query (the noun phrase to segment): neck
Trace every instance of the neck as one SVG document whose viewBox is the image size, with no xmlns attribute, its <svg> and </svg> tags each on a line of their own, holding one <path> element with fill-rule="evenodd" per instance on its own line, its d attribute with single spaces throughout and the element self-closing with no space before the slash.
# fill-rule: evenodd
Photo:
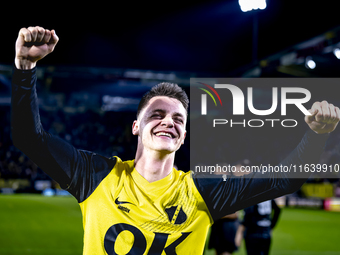
<svg viewBox="0 0 340 255">
<path fill-rule="evenodd" d="M 162 179 L 171 173 L 173 167 L 174 161 L 174 153 L 161 155 L 163 154 L 159 152 L 148 151 L 144 150 L 137 150 L 135 161 L 135 168 L 138 172 L 140 174 L 149 182 L 153 182 Z"/>
</svg>

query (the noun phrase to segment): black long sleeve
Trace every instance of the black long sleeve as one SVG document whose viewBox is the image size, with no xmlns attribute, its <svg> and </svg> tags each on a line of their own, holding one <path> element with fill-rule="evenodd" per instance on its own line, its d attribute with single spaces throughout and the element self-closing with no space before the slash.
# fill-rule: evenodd
<svg viewBox="0 0 340 255">
<path fill-rule="evenodd" d="M 80 202 L 86 199 L 93 191 L 113 167 L 115 163 L 115 159 L 109 159 L 88 151 L 78 150 L 70 144 L 56 136 L 50 134 L 43 129 L 40 121 L 39 108 L 36 87 L 37 78 L 36 73 L 36 68 L 29 70 L 19 70 L 14 67 L 13 71 L 12 86 L 11 113 L 11 132 L 14 145 L 23 152 L 45 172 L 53 179 L 59 183 L 61 187 L 68 190 Z"/>
</svg>

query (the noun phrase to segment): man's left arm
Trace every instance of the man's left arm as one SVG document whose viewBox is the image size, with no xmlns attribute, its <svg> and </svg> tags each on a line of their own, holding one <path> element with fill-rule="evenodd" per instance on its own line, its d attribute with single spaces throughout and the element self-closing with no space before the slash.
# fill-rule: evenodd
<svg viewBox="0 0 340 255">
<path fill-rule="evenodd" d="M 283 172 L 254 173 L 240 177 L 232 177 L 224 181 L 220 178 L 193 178 L 196 186 L 208 207 L 213 219 L 218 219 L 223 216 L 264 201 L 273 199 L 277 197 L 292 193 L 298 190 L 301 186 L 310 176 L 309 172 L 304 173 L 297 178 L 296 173 Z M 284 160 L 280 164 L 285 166 L 293 164 L 296 165 L 317 163 L 324 148 L 325 144 L 330 132 L 334 131 L 340 119 L 340 112 L 339 108 L 325 101 L 321 102 L 315 102 L 309 112 L 312 114 L 305 117 L 305 121 L 310 128 L 294 151 Z"/>
<path fill-rule="evenodd" d="M 324 150 L 324 147 L 330 133 L 334 131 L 337 126 L 340 119 L 340 110 L 332 104 L 329 104 L 326 100 L 321 102 L 315 102 L 312 107 L 309 111 L 312 115 L 305 115 L 305 121 L 310 129 L 306 133 L 299 145 L 292 152 L 289 156 L 280 163 L 280 165 L 287 166 L 295 166 L 317 164 L 321 155 Z M 293 171 L 290 176 L 288 172 L 287 178 L 293 178 L 298 177 L 301 182 L 296 186 L 300 187 L 309 177 L 311 173 L 307 171 L 305 172 L 300 172 L 298 176 Z"/>
</svg>

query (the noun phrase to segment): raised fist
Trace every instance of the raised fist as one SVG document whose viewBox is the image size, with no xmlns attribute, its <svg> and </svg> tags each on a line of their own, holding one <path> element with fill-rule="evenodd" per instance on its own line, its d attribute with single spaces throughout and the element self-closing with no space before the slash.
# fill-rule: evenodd
<svg viewBox="0 0 340 255">
<path fill-rule="evenodd" d="M 52 52 L 59 39 L 54 30 L 51 31 L 38 26 L 36 27 L 32 27 L 24 28 L 20 29 L 16 43 L 16 49 L 15 64 L 18 69 L 31 69 L 35 66 L 37 61 L 43 58 L 48 54 Z"/>
<path fill-rule="evenodd" d="M 306 115 L 305 117 L 305 121 L 313 131 L 319 134 L 329 133 L 333 131 L 336 127 L 339 122 L 340 118 L 340 109 L 332 104 L 330 104 L 326 101 L 321 101 L 323 102 L 315 102 L 312 107 L 309 111 L 312 115 Z"/>
</svg>

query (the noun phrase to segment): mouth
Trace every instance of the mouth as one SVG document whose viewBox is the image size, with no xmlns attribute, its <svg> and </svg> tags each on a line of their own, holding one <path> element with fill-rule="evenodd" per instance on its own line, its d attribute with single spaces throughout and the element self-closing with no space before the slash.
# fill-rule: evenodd
<svg viewBox="0 0 340 255">
<path fill-rule="evenodd" d="M 169 132 L 160 131 L 162 132 L 157 132 L 154 134 L 158 137 L 162 137 L 171 138 L 171 139 L 176 137 L 173 135 L 175 134 L 173 134 Z"/>
</svg>

